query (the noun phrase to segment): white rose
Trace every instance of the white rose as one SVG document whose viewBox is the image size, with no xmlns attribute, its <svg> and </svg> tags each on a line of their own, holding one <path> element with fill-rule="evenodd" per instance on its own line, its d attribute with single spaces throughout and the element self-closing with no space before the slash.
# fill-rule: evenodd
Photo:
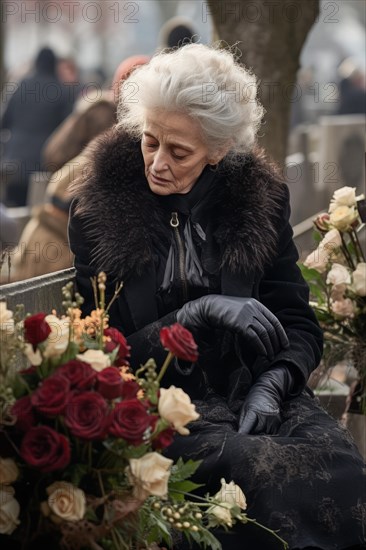
<svg viewBox="0 0 366 550">
<path fill-rule="evenodd" d="M 174 428 L 182 435 L 189 435 L 189 430 L 183 426 L 190 422 L 198 419 L 199 415 L 195 409 L 195 405 L 191 403 L 190 397 L 180 388 L 176 388 L 175 386 L 172 386 L 167 389 L 163 388 L 160 389 L 160 396 L 158 406 L 158 410 L 161 417 L 173 424 Z"/>
<path fill-rule="evenodd" d="M 335 286 L 349 284 L 351 281 L 350 273 L 346 267 L 338 263 L 334 263 L 331 269 L 328 273 L 326 281 L 327 284 L 331 284 Z"/>
<path fill-rule="evenodd" d="M 168 486 L 168 482 L 170 475 L 170 469 L 173 461 L 155 452 L 151 452 L 138 459 L 129 459 L 129 465 L 126 469 L 127 476 L 130 483 L 133 487 L 133 495 L 140 500 L 145 500 L 149 495 L 153 495 L 163 497 L 167 496 Z"/>
<path fill-rule="evenodd" d="M 352 300 L 348 298 L 344 299 L 343 299 L 332 302 L 331 307 L 331 309 L 336 316 L 341 317 L 347 317 L 351 318 L 354 317 L 354 304 Z"/>
<path fill-rule="evenodd" d="M 334 253 L 342 244 L 341 235 L 337 229 L 332 229 L 325 234 L 317 249 L 309 254 L 305 261 L 304 260 L 304 265 L 309 268 L 314 269 L 321 273 L 325 272 L 327 264 Z"/>
<path fill-rule="evenodd" d="M 221 505 L 214 505 L 208 509 L 208 513 L 215 517 L 213 522 L 211 518 L 210 526 L 222 525 L 226 525 L 231 528 L 233 523 L 232 520 L 231 510 L 232 506 L 224 503 Z"/>
<path fill-rule="evenodd" d="M 210 524 L 214 526 L 218 524 L 222 524 L 232 527 L 232 518 L 231 511 L 233 507 L 237 506 L 244 510 L 247 508 L 246 498 L 241 488 L 232 481 L 228 483 L 223 479 L 221 479 L 221 490 L 213 497 L 220 502 L 220 505 L 215 505 L 209 508 L 208 512 L 214 516 L 213 522 L 211 518 Z"/>
<path fill-rule="evenodd" d="M 356 209 L 352 207 L 351 208 L 345 205 L 341 205 L 343 206 L 338 206 L 330 213 L 330 217 L 329 222 L 333 227 L 341 231 L 345 230 L 358 218 L 358 213 Z"/>
<path fill-rule="evenodd" d="M 19 471 L 17 466 L 14 461 L 10 458 L 4 459 L 0 458 L 0 485 L 7 485 L 13 483 L 17 479 L 19 475 Z"/>
<path fill-rule="evenodd" d="M 20 507 L 18 502 L 14 497 L 14 489 L 11 487 L 2 487 L 0 490 L 0 534 L 11 535 L 20 523 L 19 519 Z"/>
<path fill-rule="evenodd" d="M 236 484 L 232 481 L 228 484 L 225 479 L 221 479 L 221 488 L 218 492 L 214 497 L 217 501 L 231 505 L 238 506 L 244 511 L 247 507 L 246 498 L 241 488 Z"/>
<path fill-rule="evenodd" d="M 102 350 L 97 350 L 89 349 L 82 354 L 77 354 L 77 359 L 84 361 L 90 364 L 95 371 L 99 372 L 103 370 L 111 365 L 110 358 L 109 356 L 105 354 Z"/>
<path fill-rule="evenodd" d="M 331 299 L 334 301 L 338 301 L 343 299 L 347 288 L 347 285 L 345 284 L 339 284 L 337 285 L 332 287 L 331 292 Z"/>
<path fill-rule="evenodd" d="M 353 284 L 352 285 L 355 293 L 360 296 L 366 296 L 366 262 L 362 262 L 357 265 L 355 272 L 353 272 L 352 277 Z"/>
<path fill-rule="evenodd" d="M 58 517 L 67 521 L 78 521 L 84 518 L 86 507 L 86 500 L 84 492 L 70 483 L 61 481 L 54 483 L 47 488 L 48 499 L 47 503 L 52 512 Z"/>
<path fill-rule="evenodd" d="M 351 206 L 355 205 L 356 199 L 356 188 L 353 188 L 345 186 L 335 191 L 332 198 L 330 208 L 330 212 L 335 210 L 336 207 L 345 205 L 346 206 Z"/>
<path fill-rule="evenodd" d="M 14 324 L 13 313 L 12 311 L 7 309 L 6 302 L 0 302 L 0 330 L 5 332 L 8 333 L 13 333 L 14 331 Z"/>
<path fill-rule="evenodd" d="M 34 352 L 32 344 L 27 343 L 24 347 L 23 352 L 31 364 L 33 366 L 37 366 L 41 365 L 42 361 L 42 355 L 39 349 L 35 350 Z"/>
<path fill-rule="evenodd" d="M 69 318 L 60 319 L 54 315 L 46 315 L 45 320 L 49 325 L 51 329 L 51 332 L 47 338 L 44 343 L 45 345 L 44 357 L 47 358 L 53 357 L 57 357 L 63 354 L 67 347 L 69 342 Z"/>
</svg>

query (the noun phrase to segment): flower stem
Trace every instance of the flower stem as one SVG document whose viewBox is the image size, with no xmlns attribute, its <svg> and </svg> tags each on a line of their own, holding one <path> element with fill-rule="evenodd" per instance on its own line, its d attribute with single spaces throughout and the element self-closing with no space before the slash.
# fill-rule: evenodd
<svg viewBox="0 0 366 550">
<path fill-rule="evenodd" d="M 161 369 L 157 378 L 157 382 L 160 383 L 169 365 L 174 357 L 174 356 L 170 351 L 167 356 Z"/>
<path fill-rule="evenodd" d="M 347 245 L 344 239 L 343 233 L 341 232 L 340 232 L 342 243 L 342 251 L 348 263 L 350 268 L 354 270 L 355 268 L 352 258 L 347 247 Z"/>
<path fill-rule="evenodd" d="M 366 257 L 360 242 L 359 239 L 357 230 L 354 230 L 354 234 L 357 244 L 361 257 L 361 262 L 366 262 Z"/>
<path fill-rule="evenodd" d="M 361 258 L 359 249 L 358 244 L 355 238 L 354 233 L 355 233 L 352 229 L 350 232 L 349 230 L 349 234 L 354 248 L 357 260 L 357 264 L 361 262 Z"/>
<path fill-rule="evenodd" d="M 287 549 L 289 548 L 288 543 L 283 539 L 274 531 L 259 523 L 255 520 L 247 517 L 246 519 L 248 522 L 256 525 L 262 529 L 266 531 L 276 538 L 282 543 L 284 548 Z"/>
</svg>

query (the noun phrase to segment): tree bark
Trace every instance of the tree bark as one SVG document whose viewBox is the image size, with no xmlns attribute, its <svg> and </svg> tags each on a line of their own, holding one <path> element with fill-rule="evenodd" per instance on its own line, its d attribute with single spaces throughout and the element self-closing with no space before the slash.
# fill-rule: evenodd
<svg viewBox="0 0 366 550">
<path fill-rule="evenodd" d="M 236 43 L 242 54 L 240 61 L 248 68 L 252 69 L 259 81 L 259 97 L 266 111 L 262 127 L 259 132 L 259 143 L 273 159 L 283 166 L 285 161 L 289 126 L 291 100 L 299 100 L 303 91 L 295 84 L 301 50 L 307 35 L 319 13 L 319 0 L 239 0 L 233 1 L 207 0 L 215 29 L 215 35 L 230 46 Z"/>
</svg>

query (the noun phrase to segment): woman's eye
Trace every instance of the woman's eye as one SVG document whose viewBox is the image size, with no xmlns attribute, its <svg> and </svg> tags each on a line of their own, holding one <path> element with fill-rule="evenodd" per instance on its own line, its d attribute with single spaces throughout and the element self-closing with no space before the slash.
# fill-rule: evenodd
<svg viewBox="0 0 366 550">
<path fill-rule="evenodd" d="M 175 159 L 180 160 L 182 160 L 186 158 L 186 155 L 179 155 L 173 152 L 172 155 Z"/>
<path fill-rule="evenodd" d="M 146 147 L 149 148 L 156 148 L 157 146 L 157 144 L 151 143 L 146 143 Z"/>
</svg>

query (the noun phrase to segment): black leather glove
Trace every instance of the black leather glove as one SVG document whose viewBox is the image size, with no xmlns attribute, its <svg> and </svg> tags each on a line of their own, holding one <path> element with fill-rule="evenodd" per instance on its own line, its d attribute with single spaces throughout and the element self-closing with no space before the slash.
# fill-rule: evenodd
<svg viewBox="0 0 366 550">
<path fill-rule="evenodd" d="M 267 356 L 270 361 L 274 359 L 275 355 L 282 349 L 288 347 L 288 338 L 280 322 L 265 306 L 253 298 L 231 297 L 219 295 L 208 295 L 186 303 L 177 313 L 177 321 L 190 330 L 198 333 L 205 329 L 226 329 L 238 334 L 250 345 L 257 354 Z"/>
<path fill-rule="evenodd" d="M 280 422 L 280 412 L 282 401 L 286 399 L 295 385 L 294 377 L 287 366 L 276 366 L 261 375 L 251 389 L 248 394 L 240 412 L 239 423 L 239 433 L 246 434 L 251 433 L 256 434 L 260 433 L 273 434 L 277 433 Z"/>
</svg>

